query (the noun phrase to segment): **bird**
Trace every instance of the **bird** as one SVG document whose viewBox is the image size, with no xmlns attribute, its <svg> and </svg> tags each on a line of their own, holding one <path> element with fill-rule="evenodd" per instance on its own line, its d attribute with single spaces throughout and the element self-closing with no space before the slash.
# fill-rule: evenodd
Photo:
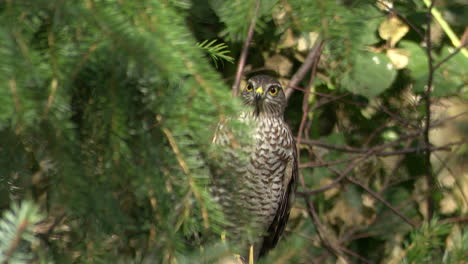
<svg viewBox="0 0 468 264">
<path fill-rule="evenodd" d="M 286 96 L 280 83 L 274 78 L 267 75 L 257 75 L 250 78 L 241 93 L 241 97 L 244 107 L 236 121 L 249 127 L 251 132 L 249 135 L 235 135 L 235 130 L 229 127 L 229 122 L 219 122 L 213 138 L 213 144 L 222 149 L 221 161 L 222 167 L 214 176 L 212 191 L 215 198 L 219 203 L 228 223 L 225 227 L 230 233 L 233 240 L 241 244 L 241 252 L 240 256 L 244 259 L 258 259 L 276 246 L 286 226 L 292 206 L 297 185 L 298 172 L 297 159 L 297 152 L 293 135 L 290 128 L 284 119 L 284 113 L 287 105 Z"/>
</svg>

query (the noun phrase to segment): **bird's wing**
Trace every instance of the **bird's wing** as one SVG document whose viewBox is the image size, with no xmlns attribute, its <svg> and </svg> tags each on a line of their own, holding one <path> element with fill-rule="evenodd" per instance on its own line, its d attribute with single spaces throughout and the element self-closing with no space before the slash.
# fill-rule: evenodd
<svg viewBox="0 0 468 264">
<path fill-rule="evenodd" d="M 275 247 L 281 235 L 284 230 L 288 220 L 290 212 L 292 206 L 297 185 L 298 174 L 297 157 L 297 151 L 293 140 L 293 152 L 291 157 L 288 161 L 286 168 L 283 182 L 284 186 L 284 192 L 281 199 L 279 207 L 273 220 L 264 239 L 260 250 L 259 257 L 264 256 L 267 252 Z"/>
</svg>

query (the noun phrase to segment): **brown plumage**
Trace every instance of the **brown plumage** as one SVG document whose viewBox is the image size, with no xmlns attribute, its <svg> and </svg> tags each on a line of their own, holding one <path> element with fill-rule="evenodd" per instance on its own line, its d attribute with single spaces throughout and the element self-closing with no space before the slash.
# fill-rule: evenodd
<svg viewBox="0 0 468 264">
<path fill-rule="evenodd" d="M 253 126 L 251 140 L 243 143 L 237 143 L 227 124 L 220 124 L 212 142 L 224 148 L 224 164 L 223 175 L 215 175 L 213 193 L 222 206 L 225 215 L 230 224 L 226 224 L 226 228 L 231 234 L 231 240 L 240 241 L 244 251 L 240 255 L 248 256 L 247 250 L 249 245 L 254 245 L 254 255 L 256 259 L 275 247 L 287 223 L 295 192 L 298 172 L 294 139 L 290 129 L 283 118 L 286 103 L 286 99 L 280 83 L 276 80 L 266 75 L 261 75 L 250 78 L 241 96 L 246 107 L 239 117 L 240 122 Z"/>
</svg>

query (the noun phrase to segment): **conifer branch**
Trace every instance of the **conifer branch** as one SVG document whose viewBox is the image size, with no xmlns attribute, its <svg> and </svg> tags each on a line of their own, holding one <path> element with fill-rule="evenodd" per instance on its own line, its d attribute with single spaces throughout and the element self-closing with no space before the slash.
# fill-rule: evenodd
<svg viewBox="0 0 468 264">
<path fill-rule="evenodd" d="M 175 139 L 169 129 L 164 128 L 162 129 L 166 136 L 179 164 L 183 171 L 186 176 L 188 177 L 189 185 L 195 197 L 199 203 L 202 212 L 202 216 L 205 230 L 209 228 L 209 224 L 208 211 L 206 207 L 202 197 L 198 190 L 198 189 L 187 164 L 185 160 L 184 160 L 175 140 Z"/>
<path fill-rule="evenodd" d="M 16 263 L 19 260 L 27 261 L 32 259 L 31 248 L 21 246 L 19 245 L 26 241 L 33 245 L 37 243 L 37 239 L 34 233 L 33 228 L 37 223 L 41 221 L 43 217 L 39 212 L 39 208 L 30 201 L 23 201 L 19 204 L 13 204 L 10 210 L 5 212 L 0 220 L 0 263 L 5 264 L 12 262 Z"/>
<path fill-rule="evenodd" d="M 227 45 L 224 43 L 216 43 L 216 39 L 211 41 L 206 40 L 200 43 L 197 43 L 197 46 L 206 51 L 210 56 L 215 64 L 216 68 L 218 66 L 217 62 L 221 60 L 221 63 L 223 59 L 224 60 L 233 63 L 234 59 L 234 58 L 228 55 L 230 51 L 227 49 Z"/>
<path fill-rule="evenodd" d="M 4 255 L 5 255 L 3 263 L 6 264 L 8 264 L 19 244 L 22 238 L 22 236 L 29 224 L 26 218 L 25 220 L 21 221 L 15 235 L 14 239 L 11 241 L 10 246 L 6 251 Z"/>
</svg>

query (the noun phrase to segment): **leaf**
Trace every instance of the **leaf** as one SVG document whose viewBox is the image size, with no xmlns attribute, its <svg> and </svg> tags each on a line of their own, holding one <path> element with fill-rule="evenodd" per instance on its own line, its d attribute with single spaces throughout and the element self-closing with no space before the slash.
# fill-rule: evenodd
<svg viewBox="0 0 468 264">
<path fill-rule="evenodd" d="M 395 16 L 391 16 L 381 23 L 378 30 L 381 38 L 388 41 L 390 45 L 390 47 L 394 47 L 397 42 L 403 37 L 406 35 L 409 30 L 409 27 L 402 21 L 397 17 Z"/>
<path fill-rule="evenodd" d="M 306 52 L 310 50 L 313 47 L 319 36 L 320 35 L 316 32 L 310 32 L 306 34 L 304 34 L 298 39 L 297 44 L 297 50 L 300 52 Z"/>
<path fill-rule="evenodd" d="M 413 86 L 413 90 L 416 92 L 424 92 L 424 87 L 427 82 L 427 77 L 428 71 L 427 60 L 426 55 L 423 49 L 417 43 L 407 41 L 403 41 L 401 44 L 402 49 L 406 50 L 409 54 L 409 61 L 407 67 L 411 72 L 411 76 L 414 81 Z"/>
<path fill-rule="evenodd" d="M 342 81 L 342 86 L 351 92 L 371 98 L 378 95 L 391 86 L 396 76 L 396 69 L 390 61 L 385 55 L 368 52 L 361 52 L 355 57 L 352 70 L 346 73 Z"/>
<path fill-rule="evenodd" d="M 455 213 L 458 208 L 458 207 L 457 203 L 452 195 L 445 195 L 443 199 L 439 202 L 440 207 L 440 211 L 442 214 L 449 215 Z"/>
<path fill-rule="evenodd" d="M 284 32 L 284 33 L 281 38 L 281 40 L 279 46 L 282 48 L 289 48 L 294 46 L 297 42 L 297 40 L 294 35 L 293 31 L 289 28 Z"/>
<path fill-rule="evenodd" d="M 277 54 L 274 55 L 274 56 L 266 58 L 265 62 L 265 66 L 268 68 L 273 70 L 277 72 L 282 76 L 287 76 L 290 72 L 293 65 L 293 64 L 287 57 Z"/>
<path fill-rule="evenodd" d="M 453 87 L 445 87 L 445 91 L 436 91 L 435 95 L 442 94 L 453 93 L 457 92 L 461 88 L 467 88 L 468 78 L 468 60 L 461 52 L 455 55 L 442 65 L 436 72 L 436 77 L 440 78 L 448 83 L 450 85 Z M 442 60 L 454 52 L 455 50 L 452 46 L 442 48 L 442 52 L 437 62 Z"/>
<path fill-rule="evenodd" d="M 454 93 L 464 86 L 466 82 L 468 64 L 461 54 L 458 54 L 448 61 L 441 65 L 441 67 L 434 72 L 432 90 L 432 95 L 437 96 L 445 96 Z M 428 81 L 428 63 L 425 51 L 421 46 L 413 42 L 401 41 L 401 47 L 409 53 L 409 61 L 407 67 L 411 72 L 411 76 L 413 80 L 413 88 L 414 92 L 420 93 L 424 92 Z M 450 54 L 449 48 L 444 48 L 441 56 L 434 56 L 434 64 L 446 57 Z"/>
<path fill-rule="evenodd" d="M 405 50 L 398 49 L 392 48 L 394 49 L 389 49 L 386 51 L 386 55 L 388 56 L 392 63 L 396 68 L 396 69 L 400 69 L 405 68 L 408 64 L 409 60 L 408 56 L 408 52 Z"/>
</svg>

